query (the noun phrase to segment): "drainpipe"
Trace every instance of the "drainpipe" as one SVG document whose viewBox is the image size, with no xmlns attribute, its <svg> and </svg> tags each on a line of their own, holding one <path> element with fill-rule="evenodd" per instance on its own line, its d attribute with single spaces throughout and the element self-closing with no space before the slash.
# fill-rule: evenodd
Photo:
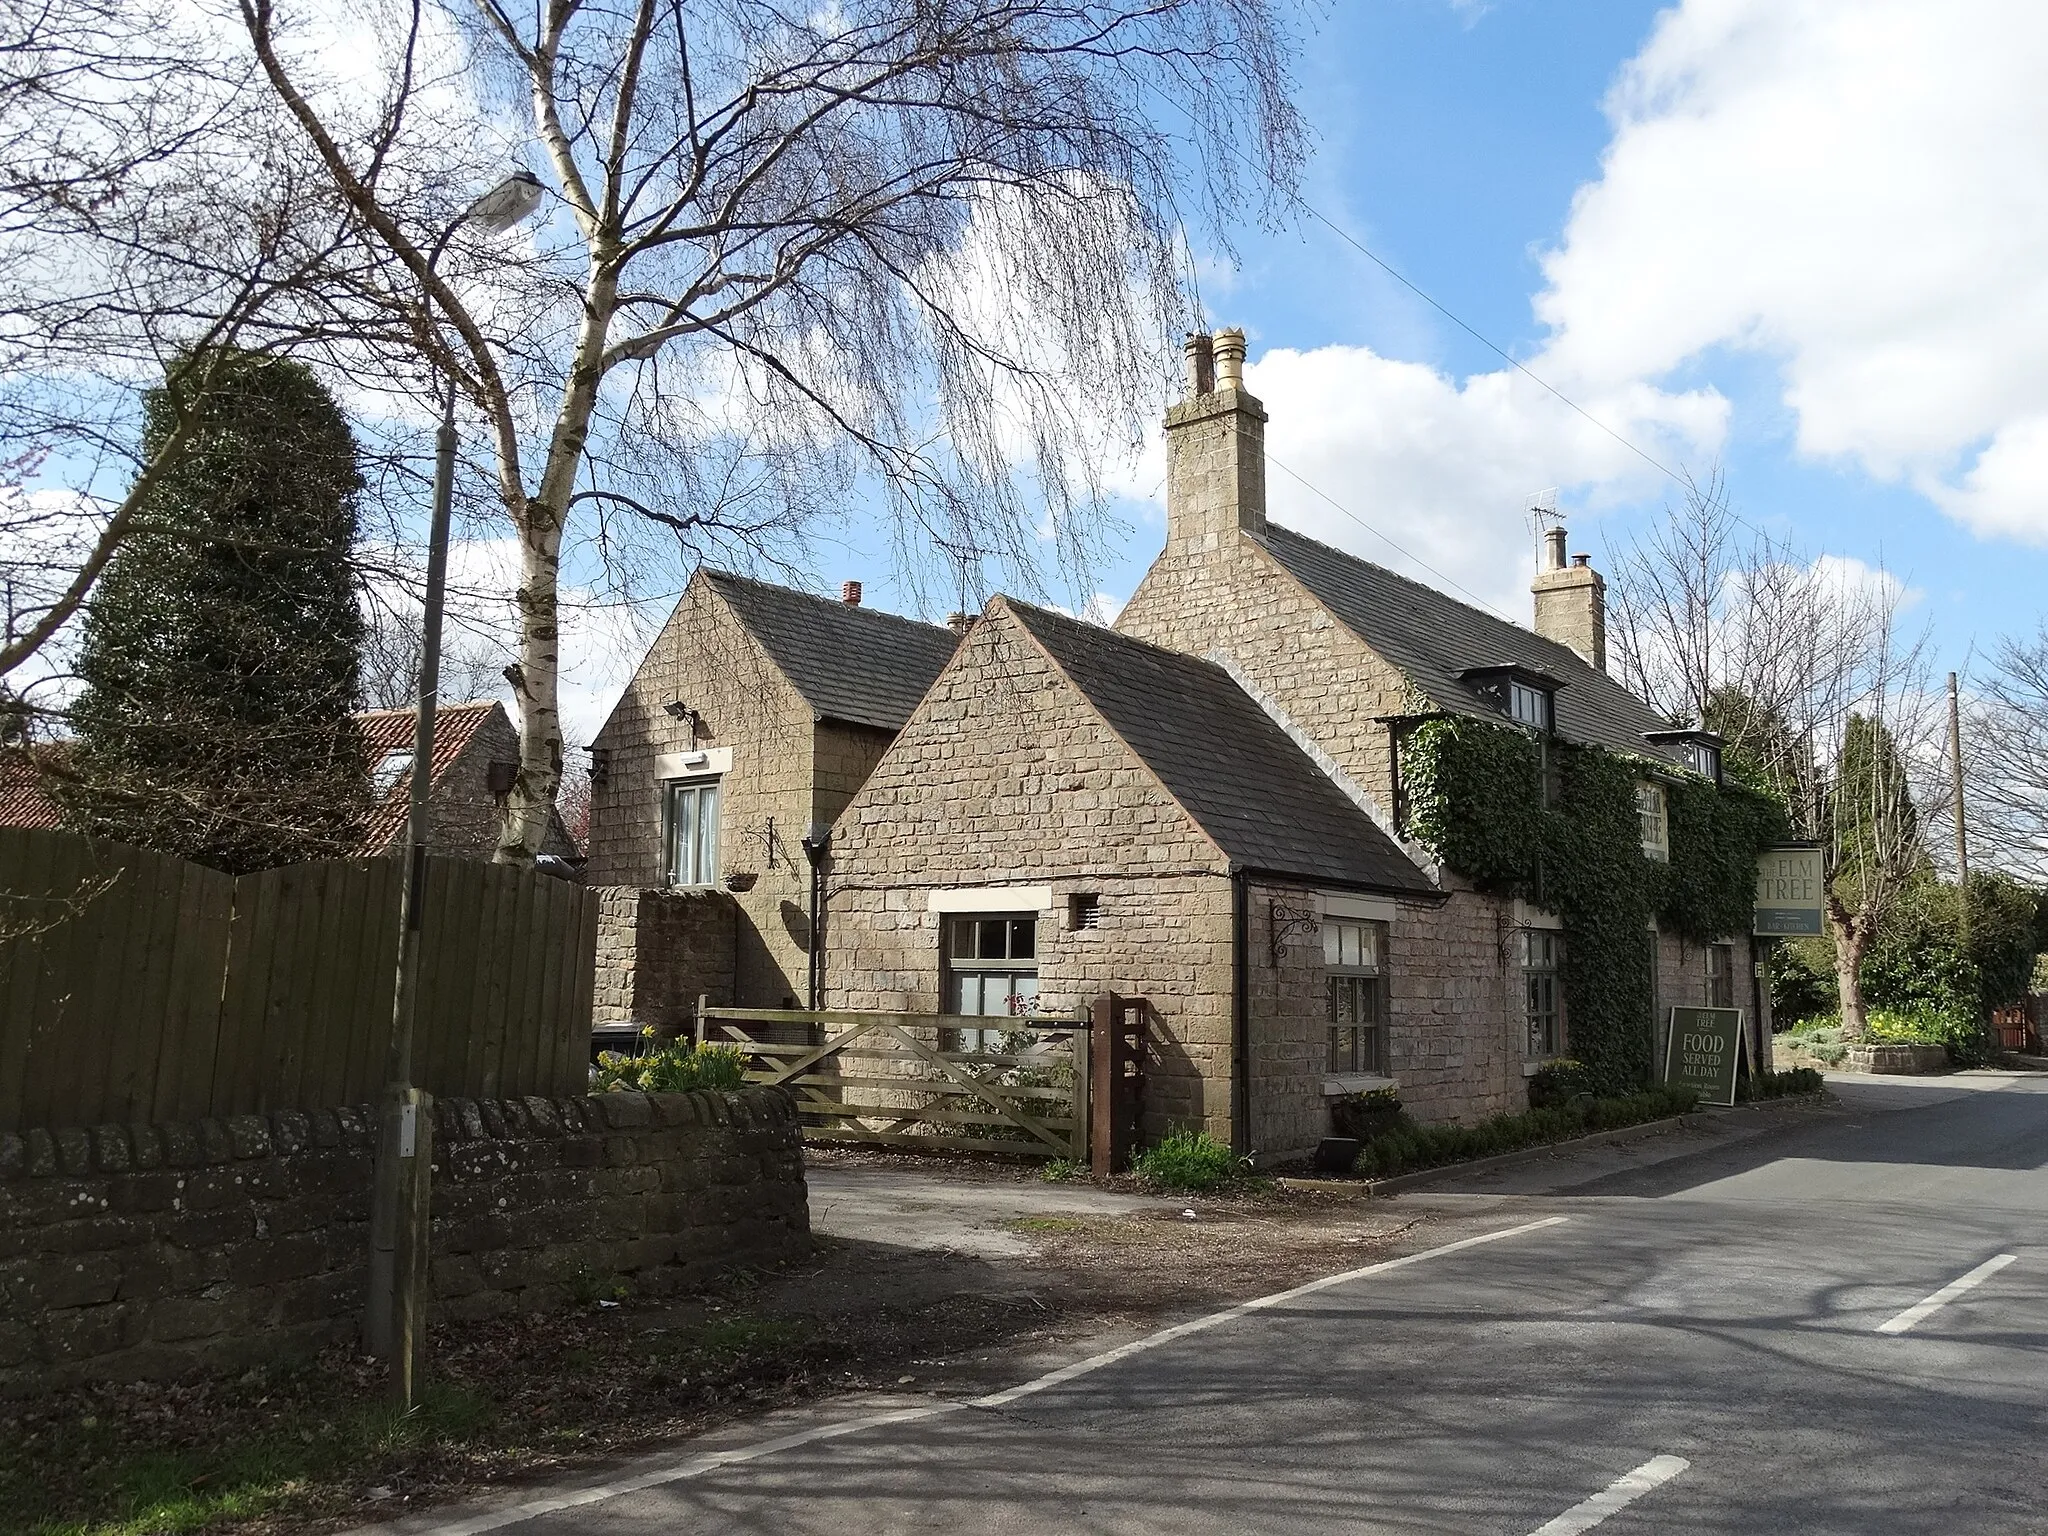
<svg viewBox="0 0 2048 1536">
<path fill-rule="evenodd" d="M 1232 889 L 1232 943 L 1233 963 L 1232 1027 L 1234 1147 L 1242 1156 L 1250 1153 L 1250 1058 L 1248 944 L 1248 880 L 1243 870 L 1234 870 L 1230 876 Z"/>
<path fill-rule="evenodd" d="M 830 850 L 831 830 L 829 823 L 820 821 L 813 824 L 801 841 L 811 872 L 809 903 L 807 989 L 808 995 L 807 1008 L 814 1013 L 820 1009 L 823 983 L 823 956 L 820 927 L 823 902 L 824 864 Z"/>
</svg>

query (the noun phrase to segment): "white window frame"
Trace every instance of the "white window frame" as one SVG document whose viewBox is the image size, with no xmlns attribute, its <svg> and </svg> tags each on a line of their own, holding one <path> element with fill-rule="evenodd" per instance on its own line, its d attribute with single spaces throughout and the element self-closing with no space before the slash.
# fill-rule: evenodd
<svg viewBox="0 0 2048 1536">
<path fill-rule="evenodd" d="M 1636 796 L 1642 852 L 1645 857 L 1660 862 L 1669 863 L 1669 827 L 1668 798 L 1662 785 L 1650 780 L 1639 780 L 1636 784 Z"/>
<path fill-rule="evenodd" d="M 1333 1077 L 1384 1076 L 1390 1072 L 1390 1008 L 1387 952 L 1389 929 L 1383 922 L 1326 916 L 1322 924 L 1323 954 L 1328 1000 L 1325 1071 Z"/>
<path fill-rule="evenodd" d="M 1733 943 L 1712 943 L 1704 946 L 1703 965 L 1705 1007 L 1736 1007 L 1736 970 L 1735 949 Z M 1725 1002 L 1717 1001 L 1715 995 L 1717 982 L 1724 984 Z"/>
<path fill-rule="evenodd" d="M 661 797 L 661 834 L 663 882 L 671 889 L 701 889 L 715 886 L 719 877 L 720 843 L 720 818 L 722 811 L 722 780 L 719 776 L 662 780 Z M 677 803 L 688 798 L 692 830 L 686 868 L 679 868 Z M 708 839 L 702 835 L 706 829 L 705 805 L 709 801 Z"/>
<path fill-rule="evenodd" d="M 1518 935 L 1519 957 L 1523 974 L 1524 1014 L 1524 1058 L 1530 1061 L 1545 1061 L 1565 1054 L 1565 1030 L 1561 980 L 1563 938 L 1555 928 L 1522 928 Z"/>
<path fill-rule="evenodd" d="M 1029 1017 L 1035 1010 L 1040 962 L 1039 910 L 999 910 L 943 915 L 940 925 L 942 988 L 942 1012 L 964 1016 L 999 1018 Z M 980 954 L 984 923 L 1005 923 L 1003 956 Z M 977 954 L 955 955 L 955 937 L 963 925 L 974 925 Z M 1004 979 L 1009 982 L 1001 1012 L 987 1009 L 987 983 Z M 1015 953 L 1018 928 L 1030 931 L 1031 954 L 1027 957 Z M 970 979 L 974 990 L 971 999 L 965 994 Z M 1029 987 L 1017 985 L 1028 977 Z"/>
</svg>

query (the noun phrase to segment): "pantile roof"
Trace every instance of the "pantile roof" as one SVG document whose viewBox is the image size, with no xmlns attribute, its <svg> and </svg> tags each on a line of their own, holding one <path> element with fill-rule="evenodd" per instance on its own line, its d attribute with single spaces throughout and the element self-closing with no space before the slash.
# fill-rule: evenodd
<svg viewBox="0 0 2048 1536">
<path fill-rule="evenodd" d="M 820 718 L 899 731 L 956 649 L 959 640 L 951 629 L 727 573 L 705 570 L 708 579 Z"/>
<path fill-rule="evenodd" d="M 1010 599 L 1001 600 L 1181 805 L 1239 868 L 1400 894 L 1435 894 L 1434 886 L 1378 825 L 1325 775 L 1221 666 Z"/>
<path fill-rule="evenodd" d="M 410 755 L 414 743 L 415 709 L 364 711 L 356 716 L 373 782 L 388 784 L 380 798 L 376 799 L 366 821 L 362 847 L 365 854 L 379 854 L 404 832 L 410 805 Z M 430 791 L 458 761 L 494 711 L 503 715 L 503 705 L 492 701 L 440 705 L 435 712 L 435 733 Z M 380 764 L 402 753 L 407 762 L 380 773 Z"/>
<path fill-rule="evenodd" d="M 46 749 L 33 748 L 27 753 L 8 751 L 0 754 L 0 826 L 55 830 L 64 824 L 60 808 L 47 791 L 44 772 L 32 754 Z"/>
<path fill-rule="evenodd" d="M 1441 711 L 1498 720 L 1501 711 L 1460 680 L 1462 673 L 1491 667 L 1514 666 L 1541 672 L 1562 685 L 1555 694 L 1554 727 L 1565 739 L 1646 757 L 1675 757 L 1671 749 L 1645 740 L 1646 733 L 1671 730 L 1671 722 L 1568 647 L 1400 575 L 1275 524 L 1253 536 L 1341 622 L 1403 672 Z"/>
</svg>

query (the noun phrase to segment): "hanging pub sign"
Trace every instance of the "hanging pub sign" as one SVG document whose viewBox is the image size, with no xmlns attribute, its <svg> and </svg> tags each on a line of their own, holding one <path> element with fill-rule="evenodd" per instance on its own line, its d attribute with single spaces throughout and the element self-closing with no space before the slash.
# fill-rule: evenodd
<svg viewBox="0 0 2048 1536">
<path fill-rule="evenodd" d="M 1763 850 L 1758 857 L 1753 934 L 1778 937 L 1819 936 L 1824 932 L 1822 851 L 1817 847 L 1781 847 Z"/>
<path fill-rule="evenodd" d="M 1695 1088 L 1703 1104 L 1734 1105 L 1737 1069 L 1743 1050 L 1743 1011 L 1739 1009 L 1672 1007 L 1670 1015 L 1663 1079 L 1665 1085 Z"/>
</svg>

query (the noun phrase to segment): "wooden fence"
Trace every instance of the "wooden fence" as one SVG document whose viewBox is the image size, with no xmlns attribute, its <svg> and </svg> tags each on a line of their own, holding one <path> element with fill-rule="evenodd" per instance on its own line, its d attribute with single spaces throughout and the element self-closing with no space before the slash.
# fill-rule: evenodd
<svg viewBox="0 0 2048 1536">
<path fill-rule="evenodd" d="M 796 1097 L 808 1141 L 853 1141 L 929 1149 L 961 1149 L 1083 1161 L 1090 1157 L 1090 1029 L 1089 1022 L 910 1014 L 705 1008 L 698 1023 L 700 1040 L 741 1046 L 750 1056 L 749 1081 L 787 1087 Z"/>
<path fill-rule="evenodd" d="M 392 858 L 306 863 L 236 878 L 169 856 L 61 832 L 0 828 L 0 1130 L 174 1120 L 365 1102 L 382 1086 L 391 1021 L 402 861 Z M 486 1097 L 584 1092 L 594 976 L 598 898 L 578 885 L 512 868 L 438 856 L 428 861 L 414 1080 L 435 1094 Z"/>
</svg>

